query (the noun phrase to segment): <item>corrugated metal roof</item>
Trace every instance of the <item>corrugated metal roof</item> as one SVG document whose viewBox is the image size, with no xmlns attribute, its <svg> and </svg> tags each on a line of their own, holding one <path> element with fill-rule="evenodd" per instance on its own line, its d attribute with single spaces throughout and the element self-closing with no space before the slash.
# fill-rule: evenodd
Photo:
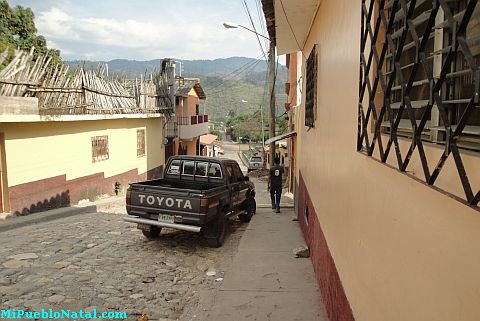
<svg viewBox="0 0 480 321">
<path fill-rule="evenodd" d="M 265 141 L 265 145 L 267 145 L 274 142 L 290 137 L 295 136 L 297 135 L 296 131 L 291 131 L 293 132 L 288 132 L 288 133 L 273 137 Z"/>
</svg>

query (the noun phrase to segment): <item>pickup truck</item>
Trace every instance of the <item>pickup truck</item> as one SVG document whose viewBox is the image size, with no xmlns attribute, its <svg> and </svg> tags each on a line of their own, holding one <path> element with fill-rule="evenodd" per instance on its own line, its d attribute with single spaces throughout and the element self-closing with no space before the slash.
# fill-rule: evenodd
<svg viewBox="0 0 480 321">
<path fill-rule="evenodd" d="M 255 188 L 248 176 L 244 176 L 237 162 L 233 160 L 198 156 L 173 156 L 168 159 L 164 172 L 163 178 L 129 184 L 126 194 L 126 208 L 129 215 L 124 220 L 135 223 L 147 238 L 154 238 L 159 237 L 162 227 L 166 227 L 181 230 L 202 233 L 210 247 L 220 247 L 224 242 L 226 230 L 226 220 L 230 217 L 237 216 L 242 222 L 249 222 L 256 211 Z"/>
</svg>

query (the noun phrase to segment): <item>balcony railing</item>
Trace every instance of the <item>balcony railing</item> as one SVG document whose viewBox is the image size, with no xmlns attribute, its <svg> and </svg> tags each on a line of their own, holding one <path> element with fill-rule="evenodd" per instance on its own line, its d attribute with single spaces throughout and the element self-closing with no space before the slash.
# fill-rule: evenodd
<svg viewBox="0 0 480 321">
<path fill-rule="evenodd" d="M 192 116 L 179 116 L 178 119 L 178 124 L 183 126 L 188 125 L 194 125 L 204 123 L 208 123 L 208 115 L 196 115 Z"/>
<path fill-rule="evenodd" d="M 196 115 L 194 116 L 181 116 L 177 119 L 179 127 L 179 135 L 180 139 L 191 139 L 208 133 L 208 115 Z"/>
</svg>

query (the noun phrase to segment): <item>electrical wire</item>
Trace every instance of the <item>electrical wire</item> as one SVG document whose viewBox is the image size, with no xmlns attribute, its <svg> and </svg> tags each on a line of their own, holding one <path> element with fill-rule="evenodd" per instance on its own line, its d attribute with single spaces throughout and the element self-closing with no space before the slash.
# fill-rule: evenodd
<svg viewBox="0 0 480 321">
<path fill-rule="evenodd" d="M 257 10 L 258 20 L 262 30 L 262 34 L 267 35 L 268 35 L 268 32 L 266 28 L 265 19 L 262 10 L 260 9 L 261 5 L 261 0 L 256 0 L 255 2 Z M 265 47 L 268 48 L 269 46 L 269 42 L 267 39 L 263 39 Z"/>
<path fill-rule="evenodd" d="M 223 85 L 225 80 L 230 80 L 235 78 L 239 76 L 247 71 L 252 69 L 260 62 L 259 58 L 261 58 L 261 55 L 253 60 L 251 60 L 245 64 L 235 70 L 224 76 L 219 80 L 218 81 L 213 83 L 215 85 L 211 88 L 208 89 L 210 90 L 215 89 Z"/>
<path fill-rule="evenodd" d="M 259 37 L 259 33 L 257 31 L 248 7 L 246 0 L 243 0 L 244 7 L 247 14 L 251 23 L 253 30 L 257 39 L 258 43 L 260 47 L 261 52 L 262 52 L 266 62 L 268 60 L 262 45 Z"/>
<path fill-rule="evenodd" d="M 293 30 L 292 25 L 291 25 L 289 20 L 282 0 L 280 0 L 280 3 L 285 17 L 290 29 L 295 40 L 300 51 L 302 50 L 302 48 L 299 43 L 296 36 L 294 31 Z"/>
<path fill-rule="evenodd" d="M 228 86 L 224 83 L 226 82 L 222 82 L 220 85 L 208 89 L 209 91 L 209 95 L 225 92 L 225 90 L 228 88 L 232 85 Z M 261 61 L 262 60 L 257 60 L 256 63 L 255 63 L 248 68 L 244 70 L 236 76 L 240 76 L 242 72 L 244 74 L 254 69 Z M 226 88 L 220 90 L 214 91 L 211 90 L 221 87 L 219 86 L 225 86 Z M 230 80 L 231 79 L 226 79 L 226 80 Z M 225 81 L 225 79 L 223 80 Z"/>
</svg>

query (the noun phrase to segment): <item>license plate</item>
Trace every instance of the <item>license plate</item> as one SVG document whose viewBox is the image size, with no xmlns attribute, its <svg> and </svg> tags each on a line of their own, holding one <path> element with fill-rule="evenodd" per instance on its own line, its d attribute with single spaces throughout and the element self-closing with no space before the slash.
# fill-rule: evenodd
<svg viewBox="0 0 480 321">
<path fill-rule="evenodd" d="M 174 216 L 162 214 L 159 214 L 158 219 L 158 221 L 170 223 L 174 223 Z"/>
</svg>

